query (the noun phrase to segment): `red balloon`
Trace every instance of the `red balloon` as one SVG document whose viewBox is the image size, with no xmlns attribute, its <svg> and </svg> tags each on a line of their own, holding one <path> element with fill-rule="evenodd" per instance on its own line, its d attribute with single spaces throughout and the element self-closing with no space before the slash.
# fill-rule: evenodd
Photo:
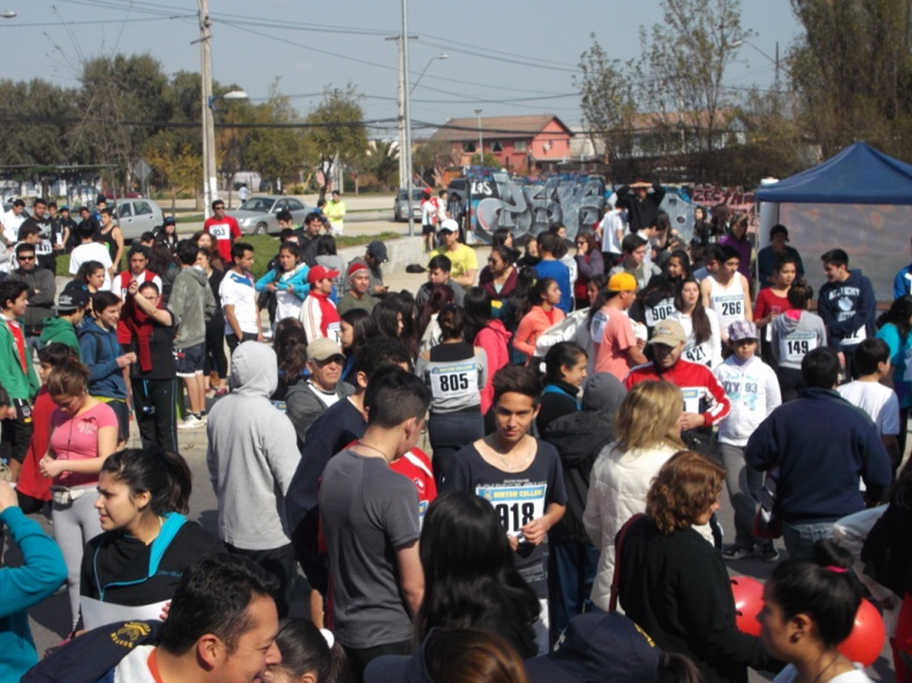
<svg viewBox="0 0 912 683">
<path fill-rule="evenodd" d="M 739 630 L 754 636 L 761 636 L 761 624 L 757 618 L 764 605 L 763 595 L 764 585 L 756 579 L 746 576 L 731 577 L 731 584 L 736 610 L 736 624 Z"/>
<path fill-rule="evenodd" d="M 862 600 L 856 615 L 853 629 L 849 637 L 838 646 L 838 650 L 851 661 L 859 663 L 866 667 L 870 666 L 880 657 L 885 641 L 885 629 L 882 617 L 874 605 L 866 599 Z"/>
</svg>

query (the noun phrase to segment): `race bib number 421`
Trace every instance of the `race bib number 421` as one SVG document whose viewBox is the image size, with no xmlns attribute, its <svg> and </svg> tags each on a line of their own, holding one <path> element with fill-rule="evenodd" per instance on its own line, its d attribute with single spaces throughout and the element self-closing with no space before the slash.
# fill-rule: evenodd
<svg viewBox="0 0 912 683">
<path fill-rule="evenodd" d="M 536 519 L 544 516 L 547 483 L 516 486 L 479 486 L 476 490 L 477 495 L 491 502 L 500 521 L 507 534 L 515 537 L 521 535 L 522 527 Z"/>
</svg>

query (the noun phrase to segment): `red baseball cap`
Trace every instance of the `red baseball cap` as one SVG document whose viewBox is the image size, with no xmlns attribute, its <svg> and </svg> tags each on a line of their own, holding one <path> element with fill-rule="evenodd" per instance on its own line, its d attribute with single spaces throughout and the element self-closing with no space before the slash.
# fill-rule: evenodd
<svg viewBox="0 0 912 683">
<path fill-rule="evenodd" d="M 312 285 L 323 279 L 335 279 L 340 275 L 339 271 L 330 270 L 323 266 L 318 265 L 310 269 L 307 276 L 308 283 Z"/>
</svg>

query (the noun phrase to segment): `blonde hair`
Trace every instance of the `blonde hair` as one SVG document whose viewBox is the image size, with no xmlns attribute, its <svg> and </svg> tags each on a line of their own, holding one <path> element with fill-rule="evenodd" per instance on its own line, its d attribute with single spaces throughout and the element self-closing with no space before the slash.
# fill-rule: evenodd
<svg viewBox="0 0 912 683">
<path fill-rule="evenodd" d="M 678 423 L 683 410 L 683 397 L 679 388 L 665 381 L 644 381 L 634 385 L 623 400 L 616 419 L 619 445 L 626 451 L 636 448 L 645 448 L 666 445 L 676 448 L 684 448 L 684 444 L 681 440 Z"/>
<path fill-rule="evenodd" d="M 718 500 L 726 473 L 725 469 L 694 451 L 684 450 L 678 452 L 664 464 L 653 481 L 647 494 L 646 514 L 656 525 L 660 532 L 666 535 L 690 527 L 699 516 L 704 513 Z"/>
</svg>

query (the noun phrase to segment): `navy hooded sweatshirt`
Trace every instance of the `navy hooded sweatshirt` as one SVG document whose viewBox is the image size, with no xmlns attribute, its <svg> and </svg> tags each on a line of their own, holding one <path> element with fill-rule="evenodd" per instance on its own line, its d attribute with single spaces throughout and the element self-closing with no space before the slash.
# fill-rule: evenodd
<svg viewBox="0 0 912 683">
<path fill-rule="evenodd" d="M 826 326 L 829 346 L 838 352 L 845 347 L 853 347 L 865 338 L 874 337 L 876 333 L 876 299 L 873 287 L 869 279 L 856 270 L 852 270 L 845 282 L 828 282 L 821 286 L 818 301 L 818 312 Z"/>
</svg>

